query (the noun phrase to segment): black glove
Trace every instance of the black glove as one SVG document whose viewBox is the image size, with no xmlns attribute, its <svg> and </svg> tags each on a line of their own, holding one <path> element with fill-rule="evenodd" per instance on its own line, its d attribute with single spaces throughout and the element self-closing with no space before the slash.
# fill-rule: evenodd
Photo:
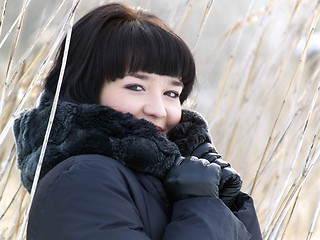
<svg viewBox="0 0 320 240">
<path fill-rule="evenodd" d="M 220 197 L 225 204 L 229 207 L 233 205 L 233 201 L 236 197 L 239 192 L 242 185 L 242 180 L 238 173 L 233 169 L 231 167 L 229 163 L 223 161 L 220 156 L 216 151 L 211 143 L 212 143 L 208 128 L 207 123 L 201 115 L 196 112 L 187 110 L 182 110 L 182 114 L 180 122 L 170 130 L 167 134 L 168 139 L 173 142 L 177 145 L 180 151 L 182 156 L 195 156 L 199 158 L 205 158 L 210 162 L 217 163 L 222 168 L 220 188 Z"/>
<path fill-rule="evenodd" d="M 221 168 L 221 178 L 219 188 L 219 193 L 220 199 L 225 203 L 226 207 L 227 205 L 230 209 L 234 203 L 236 197 L 240 191 L 242 184 L 242 180 L 239 174 L 233 169 L 229 163 L 225 162 L 210 143 L 204 143 L 196 148 L 191 154 L 197 157 L 207 159 L 210 163 L 214 163 L 218 164 Z"/>
<path fill-rule="evenodd" d="M 174 202 L 180 200 L 195 197 L 203 197 L 207 196 L 210 197 L 219 198 L 219 188 L 221 168 L 218 164 L 212 163 L 204 159 L 199 159 L 195 157 L 189 157 L 185 158 L 179 158 L 174 166 L 170 169 L 168 173 L 165 177 L 163 181 L 163 186 L 165 190 L 170 201 Z"/>
</svg>

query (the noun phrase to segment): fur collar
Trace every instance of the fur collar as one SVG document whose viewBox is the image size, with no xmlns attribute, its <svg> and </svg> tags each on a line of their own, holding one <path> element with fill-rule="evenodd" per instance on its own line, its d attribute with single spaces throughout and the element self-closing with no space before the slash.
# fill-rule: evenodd
<svg viewBox="0 0 320 240">
<path fill-rule="evenodd" d="M 147 173 L 159 178 L 162 178 L 172 166 L 176 158 L 180 156 L 179 148 L 172 142 L 167 139 L 166 135 L 159 132 L 153 124 L 143 119 L 138 119 L 130 114 L 124 114 L 104 106 L 89 104 L 75 104 L 68 102 L 59 102 L 46 151 L 41 171 L 40 178 L 60 162 L 69 157 L 82 154 L 99 154 L 111 157 L 132 169 L 140 172 Z M 52 101 L 46 101 L 42 99 L 38 107 L 24 112 L 15 121 L 13 129 L 15 134 L 18 157 L 18 166 L 21 171 L 21 181 L 28 191 L 30 191 L 41 150 L 44 137 L 52 105 Z"/>
<path fill-rule="evenodd" d="M 167 133 L 168 140 L 169 139 L 177 145 L 180 151 L 181 155 L 185 157 L 190 156 L 195 149 L 204 143 L 211 143 L 211 138 L 208 127 L 207 123 L 203 117 L 198 113 L 193 111 L 187 110 L 182 110 L 182 114 L 180 122 Z"/>
</svg>

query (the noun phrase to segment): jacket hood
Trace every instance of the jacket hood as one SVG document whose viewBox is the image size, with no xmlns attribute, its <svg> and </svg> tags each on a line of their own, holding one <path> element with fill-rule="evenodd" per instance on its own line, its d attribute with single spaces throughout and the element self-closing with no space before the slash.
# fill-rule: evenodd
<svg viewBox="0 0 320 240">
<path fill-rule="evenodd" d="M 155 125 L 143 119 L 138 119 L 130 114 L 124 114 L 104 106 L 92 104 L 77 104 L 59 101 L 42 165 L 40 178 L 60 162 L 67 158 L 75 155 L 88 154 L 100 154 L 113 158 L 128 167 L 139 172 L 147 173 L 159 178 L 162 178 L 172 166 L 177 158 L 180 154 L 179 148 L 164 135 L 156 129 Z M 21 171 L 21 181 L 27 190 L 31 191 L 32 184 L 40 154 L 45 134 L 52 105 L 52 100 L 46 100 L 42 98 L 38 107 L 25 111 L 15 120 L 13 128 L 16 141 L 18 160 L 18 166 Z"/>
</svg>

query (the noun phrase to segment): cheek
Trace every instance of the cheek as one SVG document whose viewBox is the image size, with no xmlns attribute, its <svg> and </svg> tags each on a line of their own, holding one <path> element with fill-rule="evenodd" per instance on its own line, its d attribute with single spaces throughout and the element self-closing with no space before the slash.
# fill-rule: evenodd
<svg viewBox="0 0 320 240">
<path fill-rule="evenodd" d="M 106 89 L 103 93 L 100 98 L 100 104 L 114 109 L 115 110 L 125 113 L 130 112 L 131 114 L 131 111 L 129 110 L 133 109 L 132 102 L 127 100 L 125 95 L 122 94 L 117 91 L 109 91 L 109 89 Z"/>
<path fill-rule="evenodd" d="M 180 104 L 176 106 L 175 106 L 170 109 L 170 112 L 168 120 L 168 124 L 170 128 L 173 127 L 179 123 L 181 119 L 181 108 Z"/>
<path fill-rule="evenodd" d="M 130 113 L 135 116 L 137 117 L 138 111 L 139 113 L 139 108 L 136 103 L 135 105 L 134 102 L 126 99 L 124 98 L 120 98 L 122 99 L 118 99 L 118 101 L 114 101 L 110 102 L 108 106 L 120 112 L 125 113 Z"/>
</svg>

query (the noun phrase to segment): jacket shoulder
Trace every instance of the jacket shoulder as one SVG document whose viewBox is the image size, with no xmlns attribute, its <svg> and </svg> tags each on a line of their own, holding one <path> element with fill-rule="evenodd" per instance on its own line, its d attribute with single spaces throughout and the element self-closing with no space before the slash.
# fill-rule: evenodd
<svg viewBox="0 0 320 240">
<path fill-rule="evenodd" d="M 122 164 L 112 158 L 96 154 L 85 154 L 71 157 L 63 161 L 54 167 L 40 180 L 38 188 L 40 188 L 45 185 L 48 190 L 48 186 L 55 187 L 59 186 L 61 180 L 72 176 L 73 179 L 79 181 L 83 183 L 88 183 L 93 184 L 93 182 L 106 180 L 110 181 L 113 179 L 118 182 L 123 178 L 127 178 L 134 177 L 133 172 Z M 77 182 L 72 182 L 75 184 Z"/>
<path fill-rule="evenodd" d="M 131 234 L 136 235 L 134 239 L 146 239 L 144 232 L 136 231 L 132 233 L 132 229 L 143 229 L 143 224 L 138 213 L 135 201 L 136 194 L 132 192 L 140 193 L 140 185 L 133 172 L 112 158 L 94 154 L 90 155 L 80 155 L 69 158 L 56 166 L 41 179 L 30 211 L 28 229 L 27 233 L 28 237 L 38 239 L 103 239 L 102 236 L 108 236 L 112 237 L 122 235 L 127 237 Z M 121 223 L 118 229 L 114 229 L 119 223 Z"/>
</svg>

